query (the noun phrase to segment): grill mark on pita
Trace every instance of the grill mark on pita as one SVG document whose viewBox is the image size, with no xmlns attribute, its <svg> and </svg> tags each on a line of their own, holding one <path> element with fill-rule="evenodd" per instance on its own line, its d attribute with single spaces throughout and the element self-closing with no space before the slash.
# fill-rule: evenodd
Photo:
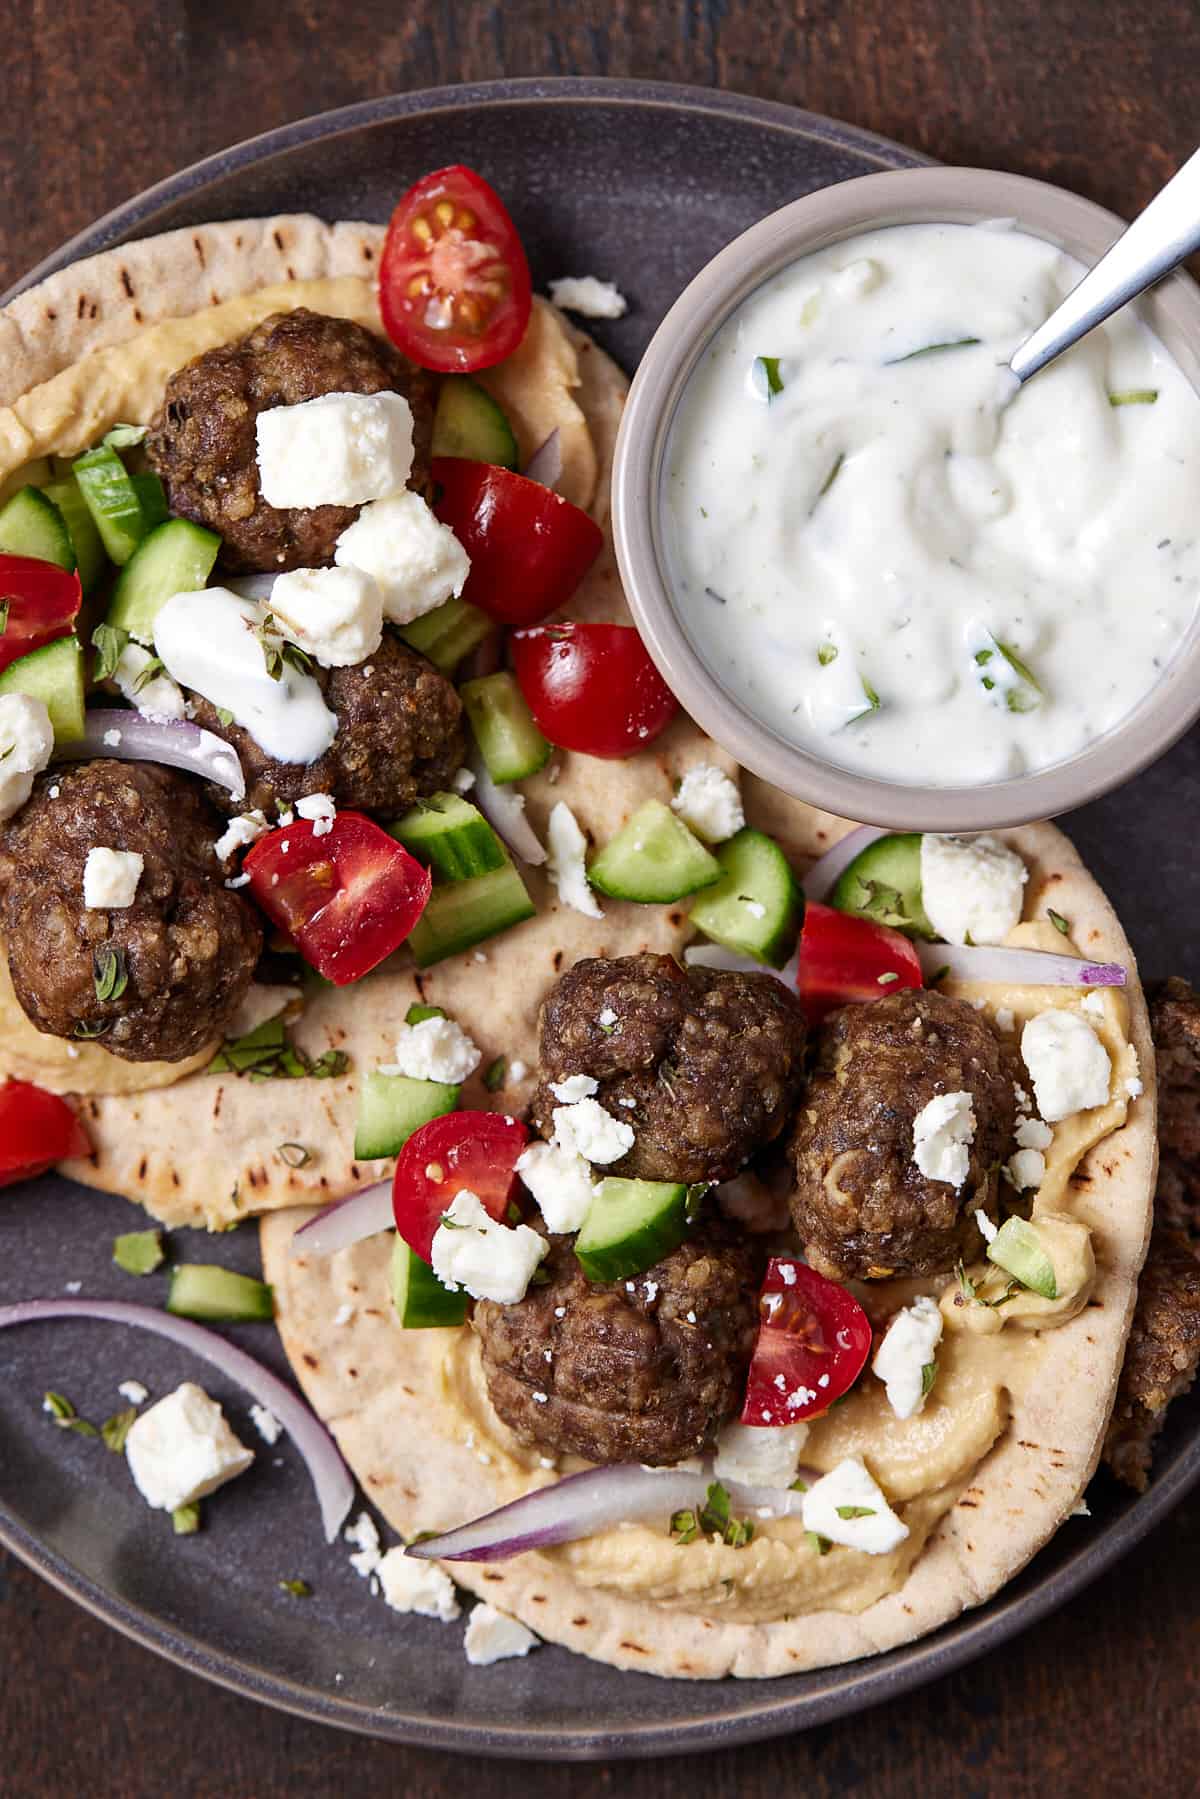
<svg viewBox="0 0 1200 1799">
<path fill-rule="evenodd" d="M 146 1174 L 148 1164 L 147 1159 L 144 1155 L 140 1160 L 136 1177 L 140 1180 L 144 1179 Z"/>
<path fill-rule="evenodd" d="M 487 1581 L 499 1584 L 503 1583 L 504 1577 L 502 1574 L 493 1570 L 485 1570 L 482 1574 L 481 1578 Z"/>
<path fill-rule="evenodd" d="M 173 1186 L 178 1189 L 181 1185 L 180 1177 L 176 1169 L 172 1166 L 170 1173 Z"/>
<path fill-rule="evenodd" d="M 585 1616 L 580 1615 L 576 1617 L 572 1618 L 571 1622 L 574 1627 L 579 1628 L 586 1628 L 589 1623 L 589 1619 Z"/>
<path fill-rule="evenodd" d="M 971 1499 L 964 1498 L 960 1499 L 958 1503 L 960 1507 L 964 1507 L 970 1509 L 977 1509 L 979 1501 Z"/>
<path fill-rule="evenodd" d="M 357 1180 L 360 1178 L 360 1169 L 356 1163 L 352 1163 L 350 1169 L 350 1175 L 352 1179 Z"/>
<path fill-rule="evenodd" d="M 284 239 L 280 230 L 277 227 L 272 234 L 274 242 L 278 250 L 282 252 L 284 248 Z"/>
<path fill-rule="evenodd" d="M 127 268 L 122 266 L 119 272 L 119 275 L 122 287 L 127 297 L 131 299 L 135 298 L 135 290 Z"/>
<path fill-rule="evenodd" d="M 52 308 L 47 308 L 46 311 L 45 316 L 48 322 L 55 322 L 57 319 L 57 311 Z"/>
<path fill-rule="evenodd" d="M 426 978 L 424 974 L 418 972 L 414 974 L 413 979 L 415 987 L 422 1002 L 425 1000 L 425 984 Z"/>
<path fill-rule="evenodd" d="M 347 1373 L 349 1378 L 354 1379 L 358 1379 L 358 1371 L 354 1368 L 348 1368 Z"/>
<path fill-rule="evenodd" d="M 553 966 L 556 972 L 561 970 L 564 958 L 564 952 L 560 949 L 555 952 L 553 958 Z"/>
<path fill-rule="evenodd" d="M 311 1369 L 316 1370 L 319 1366 L 319 1362 L 317 1358 L 308 1352 L 302 1352 L 301 1360 Z"/>
<path fill-rule="evenodd" d="M 546 1596 L 539 1594 L 532 1594 L 530 1597 L 530 1603 L 546 1603 Z"/>
<path fill-rule="evenodd" d="M 364 1308 L 364 1315 L 378 1318 L 384 1315 L 378 1308 Z"/>
<path fill-rule="evenodd" d="M 144 323 L 144 316 L 140 308 L 135 306 L 133 310 L 134 321 L 139 324 Z"/>
<path fill-rule="evenodd" d="M 407 1396 L 412 1397 L 416 1396 L 414 1389 L 404 1383 L 400 1383 L 400 1390 Z"/>
<path fill-rule="evenodd" d="M 196 255 L 201 267 L 206 266 L 206 257 L 202 239 L 198 236 L 193 236 L 192 240 Z"/>
<path fill-rule="evenodd" d="M 643 1646 L 630 1640 L 622 1639 L 619 1645 L 621 1648 L 640 1655 L 646 1655 L 650 1654 L 650 1650 Z"/>
<path fill-rule="evenodd" d="M 224 1090 L 223 1086 L 218 1085 L 214 1098 L 213 1115 L 214 1121 L 218 1118 L 220 1113 L 223 1097 Z"/>
<path fill-rule="evenodd" d="M 87 299 L 85 294 L 81 294 L 77 304 L 77 317 L 81 320 L 85 317 L 87 306 Z"/>
<path fill-rule="evenodd" d="M 364 258 L 368 263 L 374 260 L 374 251 L 372 247 L 368 245 L 363 245 L 362 248 Z"/>
<path fill-rule="evenodd" d="M 247 1174 L 247 1178 L 252 1188 L 266 1183 L 268 1178 L 265 1169 L 264 1168 L 250 1169 Z"/>
<path fill-rule="evenodd" d="M 1037 1443 L 1029 1440 L 1019 1439 L 1017 1444 L 1023 1448 L 1034 1451 L 1040 1450 L 1041 1446 Z"/>
<path fill-rule="evenodd" d="M 286 276 L 289 281 L 294 281 L 296 278 L 295 273 L 292 267 L 289 264 L 286 268 Z"/>
</svg>

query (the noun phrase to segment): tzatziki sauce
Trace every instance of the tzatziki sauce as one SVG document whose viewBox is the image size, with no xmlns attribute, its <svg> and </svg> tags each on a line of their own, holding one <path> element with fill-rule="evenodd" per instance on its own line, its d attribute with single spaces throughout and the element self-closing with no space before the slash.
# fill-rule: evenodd
<svg viewBox="0 0 1200 1799">
<path fill-rule="evenodd" d="M 1014 350 L 1080 279 L 1084 267 L 1052 245 L 999 221 L 981 225 L 904 225 L 860 236 L 800 259 L 752 294 L 719 330 L 688 380 L 671 427 L 663 469 L 662 514 L 669 576 L 686 631 L 721 686 L 779 735 L 829 762 L 890 781 L 959 787 L 1013 777 L 1070 758 L 1120 722 L 1156 683 L 1191 625 L 1200 593 L 1200 396 L 1131 306 L 1020 388 L 1006 366 Z"/>
</svg>

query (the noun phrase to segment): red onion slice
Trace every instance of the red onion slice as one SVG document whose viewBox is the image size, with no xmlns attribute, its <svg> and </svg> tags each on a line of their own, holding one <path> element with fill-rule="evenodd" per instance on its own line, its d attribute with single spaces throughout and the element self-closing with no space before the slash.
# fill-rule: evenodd
<svg viewBox="0 0 1200 1799">
<path fill-rule="evenodd" d="M 354 1483 L 330 1434 L 305 1402 L 280 1378 L 216 1333 L 193 1322 L 139 1304 L 83 1299 L 34 1300 L 0 1308 L 0 1328 L 51 1319 L 84 1318 L 138 1327 L 171 1340 L 218 1368 L 226 1377 L 240 1385 L 279 1419 L 305 1462 L 316 1493 L 327 1541 L 333 1542 L 354 1501 Z"/>
<path fill-rule="evenodd" d="M 492 1561 L 582 1538 L 617 1524 L 669 1517 L 674 1511 L 702 1505 L 713 1474 L 652 1469 L 636 1464 L 619 1464 L 570 1475 L 444 1534 L 414 1543 L 405 1552 L 418 1559 Z M 736 1514 L 800 1515 L 804 1496 L 799 1491 L 722 1483 Z"/>
<path fill-rule="evenodd" d="M 391 1180 L 373 1184 L 327 1207 L 295 1232 L 291 1244 L 291 1254 L 327 1255 L 394 1226 Z"/>
<path fill-rule="evenodd" d="M 802 883 L 806 896 L 815 902 L 826 902 L 836 882 L 845 869 L 869 844 L 890 833 L 879 827 L 864 825 L 850 831 L 819 858 L 809 869 Z"/>
<path fill-rule="evenodd" d="M 800 949 L 799 942 L 788 961 L 782 968 L 777 968 L 716 943 L 700 942 L 687 946 L 682 954 L 686 966 L 698 966 L 735 972 L 767 974 L 773 975 L 795 992 L 797 984 Z"/>
<path fill-rule="evenodd" d="M 559 427 L 556 427 L 533 453 L 523 472 L 525 478 L 546 486 L 553 491 L 561 479 L 563 470 L 563 460 Z"/>
<path fill-rule="evenodd" d="M 130 709 L 97 709 L 86 712 L 83 737 L 55 749 L 54 760 L 77 760 L 97 758 L 153 762 L 182 769 L 223 785 L 239 801 L 247 790 L 238 754 L 217 735 L 187 721 L 154 721 Z"/>
<path fill-rule="evenodd" d="M 943 971 L 956 980 L 1069 987 L 1124 986 L 1127 980 L 1126 968 L 1116 963 L 1093 963 L 1077 957 L 1038 950 L 995 946 L 963 945 L 915 943 L 927 982 Z"/>
<path fill-rule="evenodd" d="M 524 814 L 524 796 L 507 786 L 500 786 L 493 781 L 480 755 L 476 752 L 468 763 L 476 779 L 469 796 L 514 854 L 529 865 L 538 866 L 546 861 L 546 852 Z"/>
</svg>

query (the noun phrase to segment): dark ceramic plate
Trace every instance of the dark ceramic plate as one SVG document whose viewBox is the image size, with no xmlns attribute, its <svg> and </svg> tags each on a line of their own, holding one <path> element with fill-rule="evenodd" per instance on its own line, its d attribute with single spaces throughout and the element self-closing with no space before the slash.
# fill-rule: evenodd
<svg viewBox="0 0 1200 1799">
<path fill-rule="evenodd" d="M 0 1541 L 106 1621 L 198 1673 L 284 1709 L 385 1738 L 494 1754 L 561 1758 L 682 1753 L 793 1730 L 890 1698 L 995 1646 L 1070 1597 L 1136 1543 L 1200 1475 L 1200 1416 L 1194 1404 L 1176 1407 L 1150 1495 L 1135 1501 L 1101 1479 L 1092 1487 L 1092 1519 L 1073 1521 L 997 1601 L 920 1643 L 861 1664 L 767 1683 L 671 1684 L 589 1663 L 557 1648 L 482 1670 L 466 1665 L 459 1629 L 391 1614 L 349 1567 L 345 1547 L 325 1548 L 304 1470 L 287 1441 L 268 1451 L 250 1429 L 244 1395 L 205 1373 L 204 1380 L 260 1454 L 253 1470 L 208 1503 L 207 1529 L 181 1540 L 135 1494 L 121 1461 L 94 1443 L 55 1429 L 40 1408 L 45 1389 L 65 1390 L 84 1416 L 99 1420 L 120 1407 L 117 1383 L 133 1376 L 161 1395 L 196 1369 L 166 1343 L 79 1322 L 8 1331 L 0 1341 Z M 723 245 L 764 213 L 820 185 L 918 160 L 897 146 L 829 120 L 735 96 L 645 83 L 566 81 L 500 83 L 403 96 L 303 121 L 200 164 L 130 202 L 68 245 L 28 279 L 121 240 L 201 221 L 306 208 L 330 218 L 385 218 L 394 197 L 423 170 L 459 159 L 480 167 L 509 200 L 539 281 L 567 272 L 612 276 L 633 300 L 628 317 L 595 333 L 629 371 L 679 288 Z M 1119 908 L 1147 971 L 1200 974 L 1188 921 L 1197 915 L 1200 881 L 1177 821 L 1200 812 L 1200 741 L 1195 733 L 1132 786 L 1066 821 L 1086 859 Z M 6 1192 L 0 1212 L 0 1302 L 60 1291 L 78 1281 L 86 1294 L 163 1302 L 162 1276 L 136 1282 L 110 1266 L 111 1238 L 142 1217 L 128 1204 L 50 1179 Z M 249 1271 L 258 1263 L 253 1231 L 202 1242 L 177 1233 L 176 1255 L 212 1256 Z M 285 1361 L 272 1331 L 250 1327 L 229 1334 L 282 1371 Z M 300 1575 L 312 1582 L 312 1599 L 289 1599 L 277 1582 Z"/>
</svg>

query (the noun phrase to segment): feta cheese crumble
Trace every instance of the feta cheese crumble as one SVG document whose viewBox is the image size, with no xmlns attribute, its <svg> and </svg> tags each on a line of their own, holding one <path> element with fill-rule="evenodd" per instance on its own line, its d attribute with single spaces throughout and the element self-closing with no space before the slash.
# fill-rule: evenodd
<svg viewBox="0 0 1200 1799">
<path fill-rule="evenodd" d="M 971 1144 L 975 1136 L 976 1122 L 971 1093 L 962 1090 L 934 1096 L 917 1114 L 913 1127 L 913 1160 L 926 1179 L 947 1183 L 958 1189 L 962 1187 L 969 1169 Z"/>
<path fill-rule="evenodd" d="M 361 1578 L 368 1578 L 376 1573 L 382 1560 L 382 1547 L 378 1529 L 370 1515 L 363 1510 L 343 1532 L 344 1540 L 354 1546 L 356 1552 L 349 1557 L 350 1564 Z"/>
<path fill-rule="evenodd" d="M 588 882 L 585 857 L 586 839 L 570 807 L 560 800 L 552 807 L 547 824 L 547 854 L 546 871 L 554 885 L 561 903 L 588 917 L 600 919 L 604 914 Z"/>
<path fill-rule="evenodd" d="M 358 519 L 339 535 L 334 554 L 337 567 L 357 569 L 374 580 L 381 595 L 383 616 L 398 625 L 408 624 L 461 593 L 470 570 L 469 556 L 451 529 L 438 520 L 419 493 L 395 491 L 364 508 Z"/>
<path fill-rule="evenodd" d="M 39 698 L 13 693 L 0 696 L 0 823 L 12 816 L 28 800 L 37 774 L 48 765 L 54 746 L 54 734 L 46 706 Z"/>
<path fill-rule="evenodd" d="M 144 858 L 140 853 L 117 850 L 105 847 L 94 847 L 89 850 L 85 863 L 83 883 L 84 906 L 89 909 L 125 909 L 132 905 L 144 867 Z"/>
<path fill-rule="evenodd" d="M 118 1393 L 132 1405 L 139 1406 L 145 1403 L 149 1396 L 149 1390 L 141 1383 L 135 1380 L 128 1380 L 121 1383 L 118 1387 Z"/>
<path fill-rule="evenodd" d="M 126 1459 L 136 1485 L 149 1506 L 172 1512 L 206 1496 L 250 1466 L 255 1455 L 234 1436 L 218 1404 L 197 1384 L 186 1382 L 138 1416 L 129 1429 L 125 1444 Z"/>
<path fill-rule="evenodd" d="M 251 1420 L 258 1433 L 267 1444 L 272 1446 L 276 1443 L 283 1432 L 283 1426 L 279 1419 L 265 1406 L 255 1402 L 250 1409 Z"/>
<path fill-rule="evenodd" d="M 732 1422 L 724 1427 L 717 1438 L 713 1474 L 719 1481 L 788 1489 L 796 1478 L 799 1457 L 809 1432 L 808 1424 L 800 1421 L 789 1426 L 764 1428 Z"/>
<path fill-rule="evenodd" d="M 219 859 L 224 861 L 238 850 L 255 842 L 269 830 L 263 811 L 257 809 L 249 813 L 237 815 L 230 820 L 223 834 L 214 842 L 214 852 Z"/>
<path fill-rule="evenodd" d="M 430 1262 L 439 1280 L 451 1291 L 466 1290 L 473 1298 L 493 1300 L 501 1304 L 515 1304 L 525 1295 L 530 1279 L 550 1247 L 546 1239 L 525 1225 L 510 1227 L 492 1220 L 475 1194 L 464 1188 L 457 1194 L 434 1235 Z"/>
<path fill-rule="evenodd" d="M 802 1499 L 802 1520 L 805 1528 L 835 1543 L 871 1554 L 887 1554 L 909 1536 L 909 1529 L 892 1510 L 883 1493 L 859 1456 L 851 1456 L 843 1460 L 811 1487 Z M 845 1516 L 841 1513 L 856 1513 L 861 1515 Z"/>
<path fill-rule="evenodd" d="M 577 1074 L 566 1077 L 563 1081 L 549 1083 L 552 1094 L 563 1104 L 571 1104 L 583 1098 L 590 1097 L 598 1093 L 599 1085 L 598 1080 L 583 1074 Z"/>
<path fill-rule="evenodd" d="M 935 932 L 948 943 L 1000 944 L 1020 921 L 1028 872 L 1021 858 L 996 839 L 986 835 L 970 839 L 926 833 L 922 836 L 920 858 L 922 903 Z"/>
<path fill-rule="evenodd" d="M 380 1072 L 459 1085 L 479 1066 L 483 1053 L 455 1020 L 443 1017 L 431 1017 L 413 1025 L 401 1024 L 396 1044 L 395 1063 L 382 1068 Z"/>
<path fill-rule="evenodd" d="M 316 793 L 301 797 L 296 803 L 296 812 L 303 818 L 313 822 L 313 839 L 318 839 L 331 833 L 337 813 L 336 805 L 331 795 L 324 793 Z"/>
<path fill-rule="evenodd" d="M 567 1105 L 555 1107 L 553 1111 L 554 1141 L 563 1148 L 580 1156 L 588 1162 L 602 1165 L 617 1161 L 633 1147 L 635 1136 L 634 1128 L 625 1121 L 614 1119 L 595 1098 L 587 1097 Z"/>
<path fill-rule="evenodd" d="M 382 640 L 383 594 L 371 576 L 356 567 L 337 567 L 293 570 L 279 575 L 273 584 L 269 606 L 277 630 L 321 666 L 332 668 L 360 664 L 378 648 Z"/>
<path fill-rule="evenodd" d="M 1080 1002 L 1081 1010 L 1091 1015 L 1103 1019 L 1105 1015 L 1105 1007 L 1103 997 L 1098 993 L 1093 991 L 1085 994 Z"/>
<path fill-rule="evenodd" d="M 468 1663 L 477 1666 L 485 1666 L 504 1659 L 524 1656 L 539 1645 L 539 1639 L 521 1623 L 484 1602 L 476 1605 L 469 1616 L 464 1637 L 464 1647 Z"/>
<path fill-rule="evenodd" d="M 924 1368 L 934 1362 L 943 1327 L 942 1313 L 936 1301 L 928 1296 L 921 1296 L 895 1315 L 873 1359 L 873 1371 L 885 1385 L 889 1405 L 897 1419 L 906 1420 L 923 1410 L 926 1397 Z"/>
<path fill-rule="evenodd" d="M 186 717 L 184 696 L 176 682 L 163 671 L 146 679 L 146 674 L 156 659 L 150 651 L 137 642 L 130 641 L 122 651 L 112 676 L 118 689 L 140 714 L 156 721 L 181 721 Z"/>
<path fill-rule="evenodd" d="M 745 815 L 737 785 L 729 775 L 714 765 L 699 765 L 686 770 L 678 791 L 670 803 L 673 810 L 694 833 L 708 843 L 721 843 L 744 827 Z"/>
<path fill-rule="evenodd" d="M 1019 1190 L 1038 1187 L 1044 1178 L 1046 1169 L 1045 1157 L 1039 1149 L 1019 1149 L 1004 1166 L 1004 1173 L 1012 1185 Z"/>
<path fill-rule="evenodd" d="M 447 1574 L 433 1563 L 408 1557 L 403 1544 L 389 1549 L 382 1557 L 376 1570 L 384 1599 L 390 1608 L 400 1613 L 421 1615 L 449 1622 L 459 1618 L 461 1610 L 453 1583 Z"/>
<path fill-rule="evenodd" d="M 548 286 L 552 302 L 561 309 L 573 312 L 580 316 L 591 318 L 618 319 L 627 312 L 627 301 L 615 284 L 589 275 L 580 277 L 564 277 L 551 281 Z"/>
<path fill-rule="evenodd" d="M 1108 1101 L 1112 1069 L 1108 1051 L 1085 1018 L 1064 1008 L 1053 1008 L 1034 1017 L 1025 1025 L 1021 1038 L 1021 1055 L 1030 1075 L 1039 1112 L 1044 1120 L 1054 1124 L 1075 1112 L 1101 1106 Z"/>
<path fill-rule="evenodd" d="M 592 1202 L 594 1189 L 590 1168 L 582 1157 L 556 1144 L 535 1142 L 528 1145 L 516 1163 L 516 1171 L 538 1205 L 548 1229 L 555 1233 L 569 1233 L 580 1230 Z"/>
<path fill-rule="evenodd" d="M 262 499 L 276 508 L 313 508 L 323 505 L 356 506 L 398 493 L 405 487 L 413 461 L 413 416 L 408 401 L 398 393 L 385 391 L 372 394 L 333 392 L 293 405 L 278 406 L 258 413 L 256 420 L 256 453 Z"/>
<path fill-rule="evenodd" d="M 1020 1148 L 1045 1151 L 1053 1142 L 1053 1129 L 1040 1119 L 1025 1117 L 1018 1120 L 1015 1132 L 1015 1140 Z"/>
</svg>

